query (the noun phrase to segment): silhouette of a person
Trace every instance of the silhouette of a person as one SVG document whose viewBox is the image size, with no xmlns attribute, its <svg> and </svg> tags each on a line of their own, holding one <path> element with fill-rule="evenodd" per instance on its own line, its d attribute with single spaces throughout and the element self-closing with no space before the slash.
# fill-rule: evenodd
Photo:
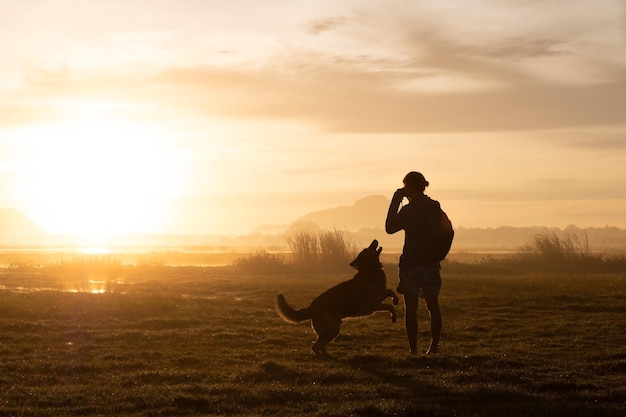
<svg viewBox="0 0 626 417">
<path fill-rule="evenodd" d="M 403 179 L 404 187 L 395 191 L 390 204 L 385 225 L 386 232 L 390 235 L 401 230 L 405 232 L 404 246 L 399 262 L 399 281 L 398 292 L 403 295 L 405 303 L 405 325 L 407 338 L 410 350 L 409 356 L 417 355 L 417 348 L 418 328 L 417 313 L 420 296 L 424 299 L 426 307 L 430 315 L 431 343 L 426 355 L 438 353 L 438 345 L 441 333 L 442 320 L 438 297 L 441 286 L 440 265 L 438 261 L 433 261 L 425 257 L 429 243 L 428 238 L 423 231 L 423 218 L 422 214 L 432 209 L 432 205 L 440 206 L 438 202 L 429 198 L 424 192 L 429 183 L 421 173 L 413 171 L 407 174 Z M 401 203 L 405 197 L 409 200 L 408 204 L 400 208 Z"/>
</svg>

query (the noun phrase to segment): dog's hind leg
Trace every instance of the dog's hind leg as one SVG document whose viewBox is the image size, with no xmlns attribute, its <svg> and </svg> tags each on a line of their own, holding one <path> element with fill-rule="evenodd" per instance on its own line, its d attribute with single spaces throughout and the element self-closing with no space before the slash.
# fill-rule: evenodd
<svg viewBox="0 0 626 417">
<path fill-rule="evenodd" d="M 390 289 L 387 289 L 385 293 L 386 297 L 391 297 L 393 302 L 393 305 L 396 306 L 398 305 L 399 301 L 398 297 L 394 291 Z"/>
<path fill-rule="evenodd" d="M 318 336 L 317 341 L 312 345 L 312 349 L 316 356 L 323 359 L 328 359 L 332 357 L 326 350 L 326 346 L 338 336 L 341 324 L 341 320 L 337 320 L 336 318 L 327 316 L 327 317 L 314 318 L 312 321 L 313 328 Z"/>
<path fill-rule="evenodd" d="M 390 314 L 392 323 L 395 323 L 397 319 L 397 315 L 396 312 L 395 307 L 390 304 L 386 303 L 381 303 L 379 307 L 375 310 L 378 311 L 388 311 Z"/>
</svg>

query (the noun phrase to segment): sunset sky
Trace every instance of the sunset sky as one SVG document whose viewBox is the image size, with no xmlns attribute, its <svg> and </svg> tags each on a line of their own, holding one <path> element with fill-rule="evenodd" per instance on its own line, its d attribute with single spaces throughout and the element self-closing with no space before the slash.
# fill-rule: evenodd
<svg viewBox="0 0 626 417">
<path fill-rule="evenodd" d="M 440 201 L 457 227 L 529 226 L 626 226 L 626 3 L 622 0 L 545 0 L 369 1 L 233 0 L 109 0 L 100 2 L 71 0 L 0 1 L 0 208 L 16 208 L 50 233 L 184 233 L 247 234 L 262 224 L 286 224 L 313 210 L 353 204 L 357 199 L 376 193 L 390 197 L 408 170 L 422 171 L 431 184 L 426 193 Z"/>
</svg>

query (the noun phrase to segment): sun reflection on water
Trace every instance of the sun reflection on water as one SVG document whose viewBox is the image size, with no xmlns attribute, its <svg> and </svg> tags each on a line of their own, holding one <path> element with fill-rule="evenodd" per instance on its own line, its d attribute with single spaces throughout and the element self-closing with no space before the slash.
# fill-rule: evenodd
<svg viewBox="0 0 626 417">
<path fill-rule="evenodd" d="M 124 293 L 119 291 L 117 287 L 119 287 L 125 283 L 121 280 L 97 280 L 91 279 L 86 282 L 80 283 L 73 287 L 65 289 L 65 292 L 77 293 L 103 294 L 108 293 Z"/>
</svg>

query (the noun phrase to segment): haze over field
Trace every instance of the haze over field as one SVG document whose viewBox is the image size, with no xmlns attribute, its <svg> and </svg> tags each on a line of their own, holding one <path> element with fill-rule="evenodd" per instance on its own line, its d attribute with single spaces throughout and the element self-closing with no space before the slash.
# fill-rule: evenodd
<svg viewBox="0 0 626 417">
<path fill-rule="evenodd" d="M 626 227 L 626 5 L 621 0 L 503 2 L 484 0 L 442 2 L 402 1 L 197 1 L 123 1 L 92 2 L 43 0 L 36 2 L 3 2 L 0 22 L 0 208 L 18 209 L 48 233 L 110 234 L 114 233 L 247 234 L 263 224 L 287 224 L 310 212 L 350 204 L 369 195 L 391 196 L 408 170 L 420 170 L 431 183 L 426 193 L 441 201 L 457 227 L 535 226 Z"/>
</svg>

